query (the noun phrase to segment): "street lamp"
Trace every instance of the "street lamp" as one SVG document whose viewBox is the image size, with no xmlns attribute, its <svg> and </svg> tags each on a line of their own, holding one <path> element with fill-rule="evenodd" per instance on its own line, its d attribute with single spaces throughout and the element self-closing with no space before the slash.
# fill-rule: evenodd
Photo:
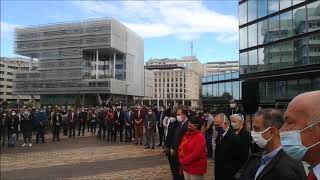
<svg viewBox="0 0 320 180">
<path fill-rule="evenodd" d="M 128 109 L 128 102 L 127 95 L 127 91 L 129 84 L 126 84 L 126 106 Z"/>
</svg>

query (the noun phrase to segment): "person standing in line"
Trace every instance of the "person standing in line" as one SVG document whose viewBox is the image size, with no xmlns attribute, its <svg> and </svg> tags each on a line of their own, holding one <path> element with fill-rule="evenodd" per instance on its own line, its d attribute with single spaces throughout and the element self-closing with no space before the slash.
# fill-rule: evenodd
<svg viewBox="0 0 320 180">
<path fill-rule="evenodd" d="M 0 123 L 2 124 L 0 124 L 1 132 L 0 131 L 2 146 L 5 146 L 6 141 L 8 141 L 8 120 L 9 122 L 8 116 L 6 111 L 4 110 L 1 115 L 1 119 Z"/>
<path fill-rule="evenodd" d="M 183 170 L 184 178 L 186 180 L 200 180 L 204 179 L 204 174 L 206 173 L 207 169 L 207 163 L 206 142 L 205 138 L 203 134 L 200 130 L 201 128 L 201 124 L 199 120 L 195 117 L 190 117 L 189 125 L 188 126 L 188 130 L 184 136 L 183 137 L 180 144 L 178 153 L 179 155 L 179 161 Z"/>
<path fill-rule="evenodd" d="M 211 112 L 208 110 L 204 113 L 205 118 L 204 125 L 203 129 L 204 131 L 206 142 L 207 152 L 207 156 L 208 158 L 212 158 L 213 154 L 212 140 L 213 134 L 213 123 L 214 119 Z"/>
<path fill-rule="evenodd" d="M 107 141 L 111 141 L 115 140 L 116 137 L 114 137 L 115 135 L 114 131 L 115 129 L 115 113 L 113 109 L 114 108 L 110 109 L 109 109 L 106 116 L 105 125 L 107 129 Z"/>
<path fill-rule="evenodd" d="M 104 107 L 105 108 L 101 107 L 100 107 L 97 117 L 99 127 L 97 136 L 99 140 L 103 139 L 104 140 L 105 138 L 106 128 L 106 124 L 105 120 L 106 122 L 107 113 L 108 109 Z"/>
<path fill-rule="evenodd" d="M 214 169 L 215 175 L 215 180 L 233 180 L 234 175 L 235 175 L 240 168 L 241 167 L 241 163 L 239 161 L 239 157 L 241 154 L 240 155 L 238 151 L 239 143 L 239 138 L 237 137 L 232 129 L 230 129 L 230 122 L 228 118 L 222 113 L 217 115 L 216 115 L 214 119 L 214 126 L 218 133 L 216 140 L 215 157 L 214 165 L 215 171 Z"/>
<path fill-rule="evenodd" d="M 32 145 L 32 133 L 33 127 L 32 114 L 30 114 L 31 110 L 32 109 L 25 109 L 22 115 L 21 122 L 21 127 L 23 134 L 24 143 L 22 145 L 23 147 L 27 146 L 31 147 Z"/>
<path fill-rule="evenodd" d="M 250 133 L 246 130 L 244 116 L 240 114 L 234 114 L 230 116 L 231 124 L 232 127 L 235 133 L 239 138 L 239 145 L 238 150 L 241 155 L 240 157 L 242 159 L 240 160 L 242 165 L 246 162 L 249 156 L 249 150 L 251 145 L 252 139 Z"/>
<path fill-rule="evenodd" d="M 182 138 L 187 131 L 188 129 L 189 120 L 188 120 L 187 116 L 188 110 L 182 107 L 179 107 L 178 106 L 176 115 L 177 115 L 178 126 L 177 126 L 173 136 L 172 144 L 170 150 L 170 159 L 172 166 L 173 179 L 176 180 L 184 179 L 182 168 L 179 162 L 178 151 L 181 141 Z"/>
<path fill-rule="evenodd" d="M 79 123 L 78 132 L 78 137 L 79 137 L 81 132 L 82 132 L 82 136 L 84 136 L 85 128 L 85 126 L 87 118 L 87 111 L 86 113 L 85 108 L 81 108 L 81 112 L 79 114 L 79 119 L 78 117 L 79 121 L 78 119 Z"/>
<path fill-rule="evenodd" d="M 119 131 L 120 142 L 124 141 L 123 140 L 123 139 L 122 135 L 123 136 L 124 122 L 123 111 L 121 110 L 121 106 L 119 105 L 118 104 L 115 112 L 115 117 L 114 115 L 115 120 L 114 137 L 114 142 L 116 142 L 117 134 Z"/>
<path fill-rule="evenodd" d="M 137 145 L 139 142 L 141 146 L 142 145 L 143 139 L 143 132 L 144 118 L 144 114 L 143 110 L 142 110 L 140 105 L 139 104 L 135 113 L 134 112 L 135 118 L 134 122 L 135 134 L 135 144 Z"/>
<path fill-rule="evenodd" d="M 97 116 L 95 110 L 92 110 L 90 116 L 90 130 L 91 134 L 95 136 L 97 123 Z"/>
<path fill-rule="evenodd" d="M 74 137 L 75 137 L 76 122 L 78 121 L 78 116 L 74 109 L 70 109 L 67 116 L 68 125 L 69 133 L 68 131 L 69 138 Z"/>
<path fill-rule="evenodd" d="M 146 145 L 145 149 L 150 149 L 150 148 L 154 149 L 155 147 L 155 139 L 156 129 L 156 125 L 157 119 L 156 121 L 156 116 L 152 109 L 148 109 L 148 113 L 145 118 L 145 121 L 147 124 L 146 132 L 147 136 L 147 147 Z"/>
<path fill-rule="evenodd" d="M 12 111 L 11 114 L 10 118 L 9 116 L 8 127 L 8 147 L 14 147 L 14 146 L 16 142 L 16 137 L 18 129 L 18 127 L 17 129 L 19 121 L 18 119 L 18 115 L 17 117 L 15 111 Z"/>
<path fill-rule="evenodd" d="M 61 111 L 62 120 L 63 134 L 64 136 L 68 136 L 69 123 L 68 120 L 68 114 L 66 109 L 63 105 L 62 108 L 58 108 L 58 111 Z"/>
<path fill-rule="evenodd" d="M 289 104 L 287 110 L 284 115 L 285 122 L 280 130 L 280 137 L 282 146 L 284 151 L 291 157 L 296 160 L 302 160 L 306 162 L 310 165 L 309 169 L 308 180 L 320 180 L 320 113 L 319 109 L 320 101 L 320 90 L 301 94 L 295 97 Z"/>
<path fill-rule="evenodd" d="M 161 146 L 165 143 L 162 144 L 162 141 L 163 143 L 165 139 L 163 138 L 165 138 L 164 133 L 163 119 L 165 118 L 165 111 L 163 107 L 160 107 L 160 111 L 157 115 L 157 122 L 159 137 L 159 143 L 158 147 L 163 147 Z"/>
<path fill-rule="evenodd" d="M 35 124 L 34 122 L 36 129 L 36 144 L 40 143 L 39 142 L 40 137 L 41 139 L 41 143 L 45 143 L 44 131 L 45 125 L 48 121 L 46 114 L 43 110 L 44 109 L 40 109 L 40 111 L 36 113 L 35 118 Z"/>
<path fill-rule="evenodd" d="M 132 131 L 133 127 L 134 115 L 132 109 L 133 108 L 128 108 L 130 109 L 126 109 L 128 110 L 124 112 L 124 116 L 125 128 L 125 142 L 132 142 Z"/>
<path fill-rule="evenodd" d="M 56 138 L 58 142 L 59 140 L 60 142 L 60 135 L 59 137 L 60 132 L 60 128 L 62 124 L 62 116 L 60 111 L 58 109 L 53 115 L 52 119 L 53 129 L 53 142 L 54 142 Z"/>
</svg>

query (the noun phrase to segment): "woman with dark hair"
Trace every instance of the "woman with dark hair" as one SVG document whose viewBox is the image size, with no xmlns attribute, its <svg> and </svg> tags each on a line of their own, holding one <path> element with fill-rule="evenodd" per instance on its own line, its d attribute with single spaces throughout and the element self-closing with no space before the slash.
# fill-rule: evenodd
<svg viewBox="0 0 320 180">
<path fill-rule="evenodd" d="M 193 117 L 189 119 L 188 130 L 186 133 L 183 137 L 178 151 L 179 159 L 183 172 L 185 180 L 202 179 L 204 179 L 204 174 L 206 173 L 207 169 L 206 141 L 205 138 L 203 134 L 200 130 L 201 129 L 201 125 L 200 121 L 196 118 Z"/>
</svg>

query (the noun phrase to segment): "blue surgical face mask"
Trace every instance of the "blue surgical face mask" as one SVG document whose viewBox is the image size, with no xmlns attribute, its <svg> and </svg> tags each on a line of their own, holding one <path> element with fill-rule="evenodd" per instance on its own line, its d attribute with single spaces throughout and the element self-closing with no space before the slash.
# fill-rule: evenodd
<svg viewBox="0 0 320 180">
<path fill-rule="evenodd" d="M 308 149 L 309 149 L 319 144 L 320 144 L 320 141 L 308 147 L 305 147 L 302 143 L 301 136 L 301 132 L 307 129 L 320 122 L 320 121 L 319 121 L 312 124 L 301 130 L 295 130 L 283 132 L 280 132 L 280 137 L 282 146 L 284 151 L 292 158 L 296 160 L 302 160 Z"/>
</svg>

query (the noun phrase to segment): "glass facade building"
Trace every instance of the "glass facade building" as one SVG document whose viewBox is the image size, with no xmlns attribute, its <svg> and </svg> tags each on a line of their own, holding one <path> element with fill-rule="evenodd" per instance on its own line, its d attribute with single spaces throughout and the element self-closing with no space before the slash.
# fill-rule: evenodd
<svg viewBox="0 0 320 180">
<path fill-rule="evenodd" d="M 228 105 L 229 101 L 225 99 L 234 99 L 237 101 L 241 101 L 242 97 L 241 88 L 241 82 L 239 79 L 239 73 L 238 71 L 236 72 L 226 73 L 214 75 L 206 76 L 202 77 L 202 102 L 204 107 L 213 107 L 220 104 Z"/>
<path fill-rule="evenodd" d="M 320 75 L 320 0 L 241 0 L 239 3 L 239 40 L 240 38 L 239 50 L 240 79 L 246 84 L 255 86 L 258 92 L 253 92 L 247 94 L 257 93 L 256 105 L 269 105 L 282 104 L 286 105 L 294 96 L 302 92 L 320 89 L 318 84 Z"/>
</svg>

